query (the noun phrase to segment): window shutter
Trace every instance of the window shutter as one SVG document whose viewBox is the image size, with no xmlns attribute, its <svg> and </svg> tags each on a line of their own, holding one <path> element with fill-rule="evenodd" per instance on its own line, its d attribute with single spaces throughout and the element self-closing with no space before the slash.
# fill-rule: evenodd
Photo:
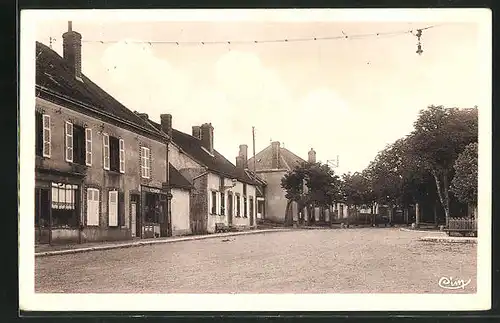
<svg viewBox="0 0 500 323">
<path fill-rule="evenodd" d="M 141 147 L 140 150 L 141 169 L 141 177 L 144 178 L 146 177 L 146 171 L 145 173 L 146 167 L 146 160 L 145 155 L 146 157 L 146 152 L 145 147 Z"/>
<path fill-rule="evenodd" d="M 50 120 L 50 116 L 45 114 L 43 116 L 43 154 L 42 152 L 43 157 L 51 157 L 51 133 Z"/>
<path fill-rule="evenodd" d="M 118 215 L 119 225 L 122 226 L 126 226 L 126 223 L 125 218 L 126 220 L 125 213 L 125 203 L 124 194 L 123 192 L 119 192 L 118 197 Z"/>
<path fill-rule="evenodd" d="M 120 160 L 119 165 L 120 169 L 120 173 L 124 173 L 125 171 L 125 152 L 124 141 L 125 140 L 121 139 L 119 141 L 119 158 Z"/>
<path fill-rule="evenodd" d="M 86 144 L 85 147 L 86 153 L 86 157 L 85 161 L 87 166 L 91 166 L 92 164 L 92 129 L 88 128 L 86 128 L 85 131 L 85 140 Z"/>
<path fill-rule="evenodd" d="M 108 226 L 118 226 L 118 192 L 116 191 L 109 191 L 108 198 Z"/>
<path fill-rule="evenodd" d="M 65 158 L 67 162 L 73 162 L 73 124 L 71 123 L 66 121 L 65 126 L 65 148 L 66 146 L 65 154 Z"/>
<path fill-rule="evenodd" d="M 147 151 L 148 155 L 147 156 L 147 178 L 151 178 L 152 173 L 151 170 L 151 160 L 152 158 L 151 153 L 151 149 L 148 148 Z"/>
<path fill-rule="evenodd" d="M 109 170 L 110 168 L 110 159 L 109 140 L 109 135 L 107 134 L 103 134 L 103 166 L 105 170 Z"/>
</svg>

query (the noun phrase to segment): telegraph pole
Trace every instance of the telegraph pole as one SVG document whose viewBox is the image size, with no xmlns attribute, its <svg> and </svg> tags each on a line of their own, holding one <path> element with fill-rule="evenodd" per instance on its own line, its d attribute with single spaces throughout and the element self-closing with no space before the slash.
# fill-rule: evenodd
<svg viewBox="0 0 500 323">
<path fill-rule="evenodd" d="M 256 163 L 255 154 L 256 156 L 255 149 L 255 128 L 256 127 L 252 126 L 252 132 L 253 148 L 253 168 L 254 176 L 256 176 Z"/>
</svg>

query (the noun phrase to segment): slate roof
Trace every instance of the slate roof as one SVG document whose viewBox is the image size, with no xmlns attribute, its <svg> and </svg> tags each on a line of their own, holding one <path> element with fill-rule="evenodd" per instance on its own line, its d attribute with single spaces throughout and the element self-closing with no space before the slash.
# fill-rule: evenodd
<svg viewBox="0 0 500 323">
<path fill-rule="evenodd" d="M 141 127 L 150 133 L 160 136 L 160 132 L 143 119 L 131 111 L 84 75 L 82 74 L 83 83 L 76 79 L 71 73 L 66 60 L 53 50 L 40 42 L 36 42 L 36 86 L 50 91 L 57 95 L 65 97 L 70 100 L 77 101 L 90 106 L 101 112 Z"/>
<path fill-rule="evenodd" d="M 202 148 L 202 144 L 200 140 L 190 135 L 174 129 L 172 131 L 172 141 L 195 160 L 206 166 L 209 170 L 220 174 L 229 178 L 235 178 L 242 182 L 253 185 L 258 184 L 249 176 L 245 170 L 239 169 L 221 154 L 215 150 L 212 157 L 205 149 Z"/>
<path fill-rule="evenodd" d="M 286 169 L 291 170 L 307 161 L 296 155 L 286 148 L 280 147 L 280 169 Z M 273 169 L 272 164 L 272 146 L 270 145 L 255 155 L 256 163 L 256 171 L 267 170 Z M 253 165 L 253 156 L 248 161 L 248 165 Z"/>
<path fill-rule="evenodd" d="M 172 187 L 186 189 L 190 189 L 193 187 L 189 181 L 171 164 L 169 162 L 169 182 Z"/>
</svg>

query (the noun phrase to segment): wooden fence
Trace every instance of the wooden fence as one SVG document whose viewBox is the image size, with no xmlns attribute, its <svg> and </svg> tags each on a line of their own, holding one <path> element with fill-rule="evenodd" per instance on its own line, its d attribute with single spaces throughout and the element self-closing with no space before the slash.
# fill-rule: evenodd
<svg viewBox="0 0 500 323">
<path fill-rule="evenodd" d="M 453 217 L 449 219 L 449 221 L 447 230 L 448 232 L 452 232 L 471 233 L 477 235 L 477 219 L 461 217 Z"/>
</svg>

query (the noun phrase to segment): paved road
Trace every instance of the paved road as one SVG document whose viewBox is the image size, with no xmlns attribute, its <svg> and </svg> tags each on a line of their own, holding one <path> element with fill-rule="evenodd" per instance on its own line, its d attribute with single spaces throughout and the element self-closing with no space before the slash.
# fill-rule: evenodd
<svg viewBox="0 0 500 323">
<path fill-rule="evenodd" d="M 393 228 L 366 228 L 341 230 L 307 230 L 239 236 L 120 249 L 56 256 L 36 258 L 35 292 L 94 293 L 281 293 L 440 293 L 451 292 L 438 287 L 438 280 L 444 275 L 473 281 L 464 289 L 457 292 L 475 293 L 476 289 L 476 244 L 442 244 L 417 241 L 419 236 L 427 236 L 431 233 L 404 232 Z"/>
</svg>

